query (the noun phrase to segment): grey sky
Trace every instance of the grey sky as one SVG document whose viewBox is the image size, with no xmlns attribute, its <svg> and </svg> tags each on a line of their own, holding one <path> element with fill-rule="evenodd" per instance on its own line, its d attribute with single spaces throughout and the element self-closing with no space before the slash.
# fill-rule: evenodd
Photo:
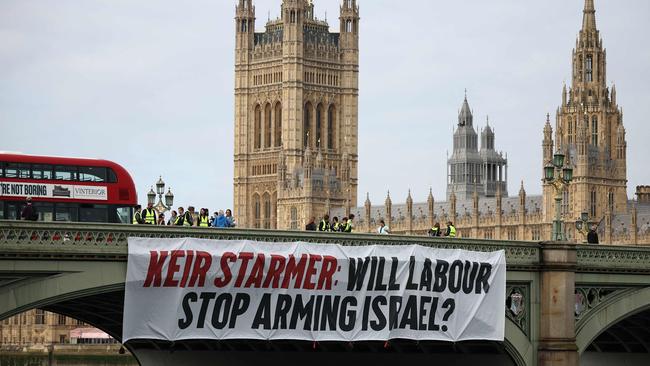
<svg viewBox="0 0 650 366">
<path fill-rule="evenodd" d="M 234 0 L 196 0 L 181 2 L 170 0 L 1 0 L 0 13 L 0 149 L 35 154 L 107 158 L 125 166 L 134 176 L 142 203 L 150 186 L 162 175 L 175 192 L 178 205 L 192 205 L 214 209 L 232 207 L 233 148 Z M 509 154 L 509 193 L 516 194 L 522 178 L 529 194 L 541 193 L 541 133 L 547 111 L 553 115 L 560 102 L 563 81 L 570 82 L 571 53 L 582 18 L 583 0 L 556 0 L 534 1 L 508 0 L 410 1 L 360 0 L 361 16 L 359 203 L 369 191 L 374 204 L 382 203 L 389 188 L 394 202 L 403 202 L 410 187 L 415 201 L 424 201 L 431 186 L 437 200 L 445 199 L 445 153 L 452 147 L 452 132 L 466 87 L 477 125 L 483 126 L 487 114 L 497 134 L 496 146 Z M 648 118 L 650 111 L 650 22 L 650 3 L 646 0 L 596 1 L 597 23 L 608 51 L 608 81 L 615 82 L 628 134 L 628 192 L 632 193 L 636 185 L 650 183 L 647 159 L 650 152 Z M 256 0 L 257 29 L 261 31 L 268 16 L 276 17 L 282 0 Z M 338 0 L 314 0 L 319 18 L 327 16 L 334 31 L 338 29 Z"/>
</svg>

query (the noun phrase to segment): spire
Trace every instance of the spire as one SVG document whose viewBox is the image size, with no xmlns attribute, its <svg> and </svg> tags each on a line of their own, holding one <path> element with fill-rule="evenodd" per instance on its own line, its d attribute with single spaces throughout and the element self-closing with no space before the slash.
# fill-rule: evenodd
<svg viewBox="0 0 650 366">
<path fill-rule="evenodd" d="M 459 113 L 458 121 L 458 125 L 461 126 L 472 126 L 473 122 L 473 116 L 469 105 L 467 100 L 467 96 L 465 93 L 465 97 L 463 103 L 463 104 Z"/>
<path fill-rule="evenodd" d="M 582 31 L 591 30 L 596 30 L 596 22 L 595 13 L 594 0 L 585 0 L 585 4 L 583 12 L 583 24 Z"/>
</svg>

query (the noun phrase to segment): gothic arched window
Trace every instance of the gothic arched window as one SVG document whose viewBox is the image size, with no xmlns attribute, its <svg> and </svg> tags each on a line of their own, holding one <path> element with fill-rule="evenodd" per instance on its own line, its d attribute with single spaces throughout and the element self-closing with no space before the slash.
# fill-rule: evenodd
<svg viewBox="0 0 650 366">
<path fill-rule="evenodd" d="M 265 130 L 264 137 L 265 135 L 264 146 L 266 148 L 270 148 L 271 146 L 272 128 L 272 108 L 270 103 L 267 103 L 265 109 L 265 120 L 264 127 L 265 125 Z"/>
<path fill-rule="evenodd" d="M 256 149 L 260 149 L 261 147 L 261 121 L 262 117 L 261 113 L 261 107 L 262 106 L 258 105 L 255 107 L 254 118 L 255 118 L 254 125 L 254 148 Z"/>
<path fill-rule="evenodd" d="M 334 144 L 336 128 L 336 108 L 334 105 L 330 105 L 328 112 L 327 136 L 327 149 L 335 149 L 335 144 Z"/>
<path fill-rule="evenodd" d="M 590 216 L 595 219 L 597 212 L 597 195 L 596 190 L 592 188 L 591 192 L 590 193 Z"/>
<path fill-rule="evenodd" d="M 291 207 L 290 212 L 290 228 L 293 230 L 297 230 L 298 228 L 298 217 L 297 208 L 295 207 Z"/>
<path fill-rule="evenodd" d="M 282 105 L 279 101 L 275 106 L 275 146 L 277 147 L 282 146 Z"/>
<path fill-rule="evenodd" d="M 254 228 L 260 228 L 261 224 L 261 211 L 260 196 L 256 194 L 253 197 L 253 210 L 254 218 L 253 222 L 254 224 Z"/>
<path fill-rule="evenodd" d="M 574 131 L 573 126 L 573 122 L 571 117 L 568 117 L 567 122 L 567 129 L 568 143 L 571 144 L 573 143 L 574 139 L 573 135 Z"/>
<path fill-rule="evenodd" d="M 311 103 L 307 102 L 304 109 L 303 132 L 303 146 L 306 147 L 310 142 L 309 140 L 311 136 L 310 130 L 311 128 L 311 122 L 312 110 L 313 108 Z"/>
<path fill-rule="evenodd" d="M 270 229 L 271 227 L 271 201 L 269 193 L 265 193 L 263 199 L 264 218 L 263 223 L 263 228 L 266 229 Z"/>
<path fill-rule="evenodd" d="M 593 64 L 593 60 L 591 55 L 588 55 L 586 58 L 586 82 L 592 82 L 592 76 Z"/>
<path fill-rule="evenodd" d="M 592 119 L 592 145 L 597 146 L 598 146 L 598 120 L 597 116 L 593 116 Z"/>
<path fill-rule="evenodd" d="M 318 104 L 316 112 L 316 126 L 315 131 L 316 129 L 316 141 L 319 147 L 321 146 L 322 139 L 323 117 L 323 106 L 322 104 Z"/>
</svg>

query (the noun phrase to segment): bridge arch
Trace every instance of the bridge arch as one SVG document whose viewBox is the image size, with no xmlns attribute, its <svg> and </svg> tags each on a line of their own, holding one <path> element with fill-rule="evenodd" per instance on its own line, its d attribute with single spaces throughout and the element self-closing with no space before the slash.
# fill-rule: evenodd
<svg viewBox="0 0 650 366">
<path fill-rule="evenodd" d="M 4 286 L 0 286 L 0 320 L 36 308 L 42 308 L 46 310 L 61 313 L 52 307 L 58 304 L 72 302 L 76 300 L 106 294 L 119 292 L 123 294 L 126 269 L 126 262 L 94 261 L 38 261 L 15 260 L 11 263 L 3 262 L 13 269 L 13 280 L 11 284 Z M 89 323 L 105 331 L 115 338 L 122 339 L 114 327 L 108 327 L 97 322 L 91 322 L 73 313 L 63 314 Z"/>
<path fill-rule="evenodd" d="M 34 308 L 41 308 L 77 319 L 101 329 L 117 339 L 121 339 L 124 286 L 126 267 L 126 261 L 107 262 L 87 261 L 22 261 L 14 261 L 11 266 L 15 271 L 16 281 L 11 286 L 0 286 L 0 320 Z M 506 317 L 506 340 L 500 345 L 515 366 L 534 365 L 534 348 L 528 336 L 513 322 Z M 126 346 L 140 360 L 138 346 L 133 347 Z M 41 267 L 37 272 L 32 269 Z M 21 273 L 24 278 L 19 278 Z"/>
<path fill-rule="evenodd" d="M 623 293 L 605 304 L 588 315 L 578 326 L 576 330 L 576 341 L 580 354 L 583 354 L 587 349 L 601 334 L 605 332 L 613 326 L 627 318 L 648 310 L 650 310 L 650 287 L 646 287 L 635 290 L 622 292 Z"/>
</svg>

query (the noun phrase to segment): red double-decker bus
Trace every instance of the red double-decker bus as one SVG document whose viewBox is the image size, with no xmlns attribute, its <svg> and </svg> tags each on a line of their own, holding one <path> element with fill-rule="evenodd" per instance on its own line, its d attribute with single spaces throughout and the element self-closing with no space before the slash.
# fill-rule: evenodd
<svg viewBox="0 0 650 366">
<path fill-rule="evenodd" d="M 123 167 L 110 161 L 84 158 L 71 158 L 25 155 L 12 153 L 0 153 L 0 219 L 19 219 L 27 197 L 31 197 L 40 221 L 63 221 L 117 223 L 130 223 L 132 219 L 133 209 L 137 202 L 137 195 L 133 179 Z"/>
</svg>

